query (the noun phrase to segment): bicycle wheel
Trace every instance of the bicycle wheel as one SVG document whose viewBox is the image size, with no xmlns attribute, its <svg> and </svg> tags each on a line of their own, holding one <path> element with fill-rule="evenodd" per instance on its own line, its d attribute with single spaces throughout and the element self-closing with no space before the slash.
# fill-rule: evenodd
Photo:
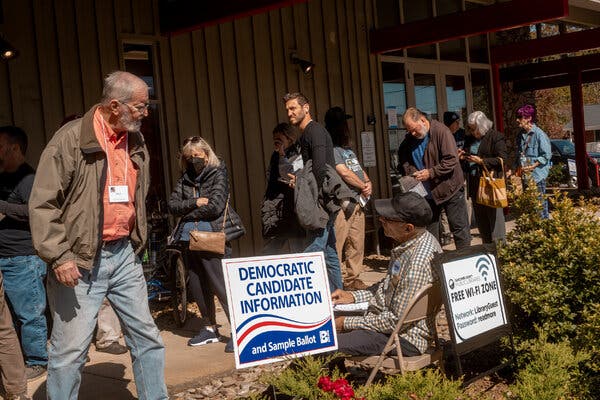
<svg viewBox="0 0 600 400">
<path fill-rule="evenodd" d="M 184 262 L 183 261 L 181 255 L 173 255 L 173 268 L 174 266 L 173 275 L 174 280 L 173 289 L 173 314 L 175 321 L 179 327 L 183 326 L 187 318 L 187 274 Z"/>
</svg>

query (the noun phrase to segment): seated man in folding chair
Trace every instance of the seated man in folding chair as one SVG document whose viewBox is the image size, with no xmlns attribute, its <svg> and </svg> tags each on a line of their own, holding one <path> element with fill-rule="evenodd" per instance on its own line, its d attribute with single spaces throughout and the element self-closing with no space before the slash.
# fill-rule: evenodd
<svg viewBox="0 0 600 400">
<path fill-rule="evenodd" d="M 338 352 L 354 356 L 366 356 L 379 355 L 384 348 L 399 319 L 413 296 L 423 287 L 439 279 L 430 266 L 435 253 L 442 252 L 439 242 L 426 229 L 432 218 L 432 212 L 427 201 L 417 193 L 406 192 L 389 199 L 375 200 L 374 205 L 386 235 L 397 242 L 397 246 L 392 250 L 389 269 L 383 280 L 365 290 L 349 291 L 337 290 L 332 293 L 333 304 L 343 304 L 368 302 L 368 308 L 364 316 L 337 316 L 335 320 L 338 342 Z M 401 349 L 404 356 L 417 356 L 426 352 L 433 335 L 435 320 L 427 318 L 401 328 L 400 333 Z"/>
</svg>

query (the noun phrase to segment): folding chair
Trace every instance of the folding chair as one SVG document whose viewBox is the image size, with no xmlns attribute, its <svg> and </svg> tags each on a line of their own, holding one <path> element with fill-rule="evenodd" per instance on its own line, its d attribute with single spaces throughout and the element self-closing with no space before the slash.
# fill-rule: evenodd
<svg viewBox="0 0 600 400">
<path fill-rule="evenodd" d="M 407 371 L 416 371 L 436 362 L 443 371 L 442 350 L 439 341 L 437 329 L 437 324 L 435 325 L 433 346 L 430 346 L 426 353 L 417 356 L 407 357 L 402 355 L 399 333 L 403 325 L 418 321 L 431 316 L 434 320 L 441 308 L 442 302 L 440 289 L 438 284 L 434 285 L 429 284 L 418 291 L 410 301 L 404 313 L 399 319 L 395 328 L 382 352 L 379 356 L 353 356 L 351 359 L 373 368 L 365 386 L 367 386 L 371 384 L 377 372 L 382 368 L 395 371 L 399 371 L 403 374 Z M 389 354 L 393 349 L 397 350 L 395 355 Z"/>
</svg>

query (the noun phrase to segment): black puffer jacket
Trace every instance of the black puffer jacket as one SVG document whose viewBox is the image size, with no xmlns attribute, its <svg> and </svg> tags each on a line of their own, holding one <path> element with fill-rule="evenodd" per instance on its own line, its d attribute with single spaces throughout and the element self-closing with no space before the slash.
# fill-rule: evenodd
<svg viewBox="0 0 600 400">
<path fill-rule="evenodd" d="M 229 186 L 226 165 L 221 159 L 218 167 L 206 167 L 193 181 L 186 171 L 180 179 L 179 179 L 171 195 L 168 206 L 170 211 L 173 215 L 182 217 L 178 228 L 174 235 L 173 240 L 178 241 L 181 235 L 184 223 L 190 221 L 209 221 L 214 232 L 221 231 L 223 224 L 223 214 L 229 194 Z M 227 213 L 232 217 L 227 219 L 225 231 L 231 230 L 232 225 L 238 225 L 243 229 L 242 221 L 230 205 Z M 197 208 L 196 201 L 200 197 L 209 198 L 208 204 Z M 235 239 L 228 235 L 227 240 Z M 196 189 L 194 194 L 194 185 Z"/>
<path fill-rule="evenodd" d="M 277 151 L 272 154 L 267 175 L 268 181 L 266 191 L 261 207 L 261 216 L 263 237 L 267 238 L 282 235 L 289 237 L 304 236 L 304 232 L 297 220 L 294 208 L 294 189 L 289 187 L 289 185 L 279 180 L 281 177 L 285 180 L 289 179 L 286 173 L 294 173 L 292 162 L 300 156 L 300 144 L 297 142 L 286 150 L 285 157 L 281 157 Z"/>
</svg>

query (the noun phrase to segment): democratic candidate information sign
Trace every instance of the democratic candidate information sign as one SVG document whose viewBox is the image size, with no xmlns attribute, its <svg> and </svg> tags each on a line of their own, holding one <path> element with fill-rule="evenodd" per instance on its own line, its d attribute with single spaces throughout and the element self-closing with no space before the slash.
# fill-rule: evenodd
<svg viewBox="0 0 600 400">
<path fill-rule="evenodd" d="M 483 253 L 478 255 L 442 264 L 449 306 L 452 319 L 456 345 L 476 336 L 507 324 L 507 319 L 501 291 L 495 255 Z"/>
<path fill-rule="evenodd" d="M 243 368 L 278 361 L 290 356 L 298 356 L 336 350 L 337 346 L 333 316 L 333 310 L 323 252 L 230 259 L 222 259 L 223 270 L 226 284 L 235 355 L 236 367 Z"/>
</svg>

